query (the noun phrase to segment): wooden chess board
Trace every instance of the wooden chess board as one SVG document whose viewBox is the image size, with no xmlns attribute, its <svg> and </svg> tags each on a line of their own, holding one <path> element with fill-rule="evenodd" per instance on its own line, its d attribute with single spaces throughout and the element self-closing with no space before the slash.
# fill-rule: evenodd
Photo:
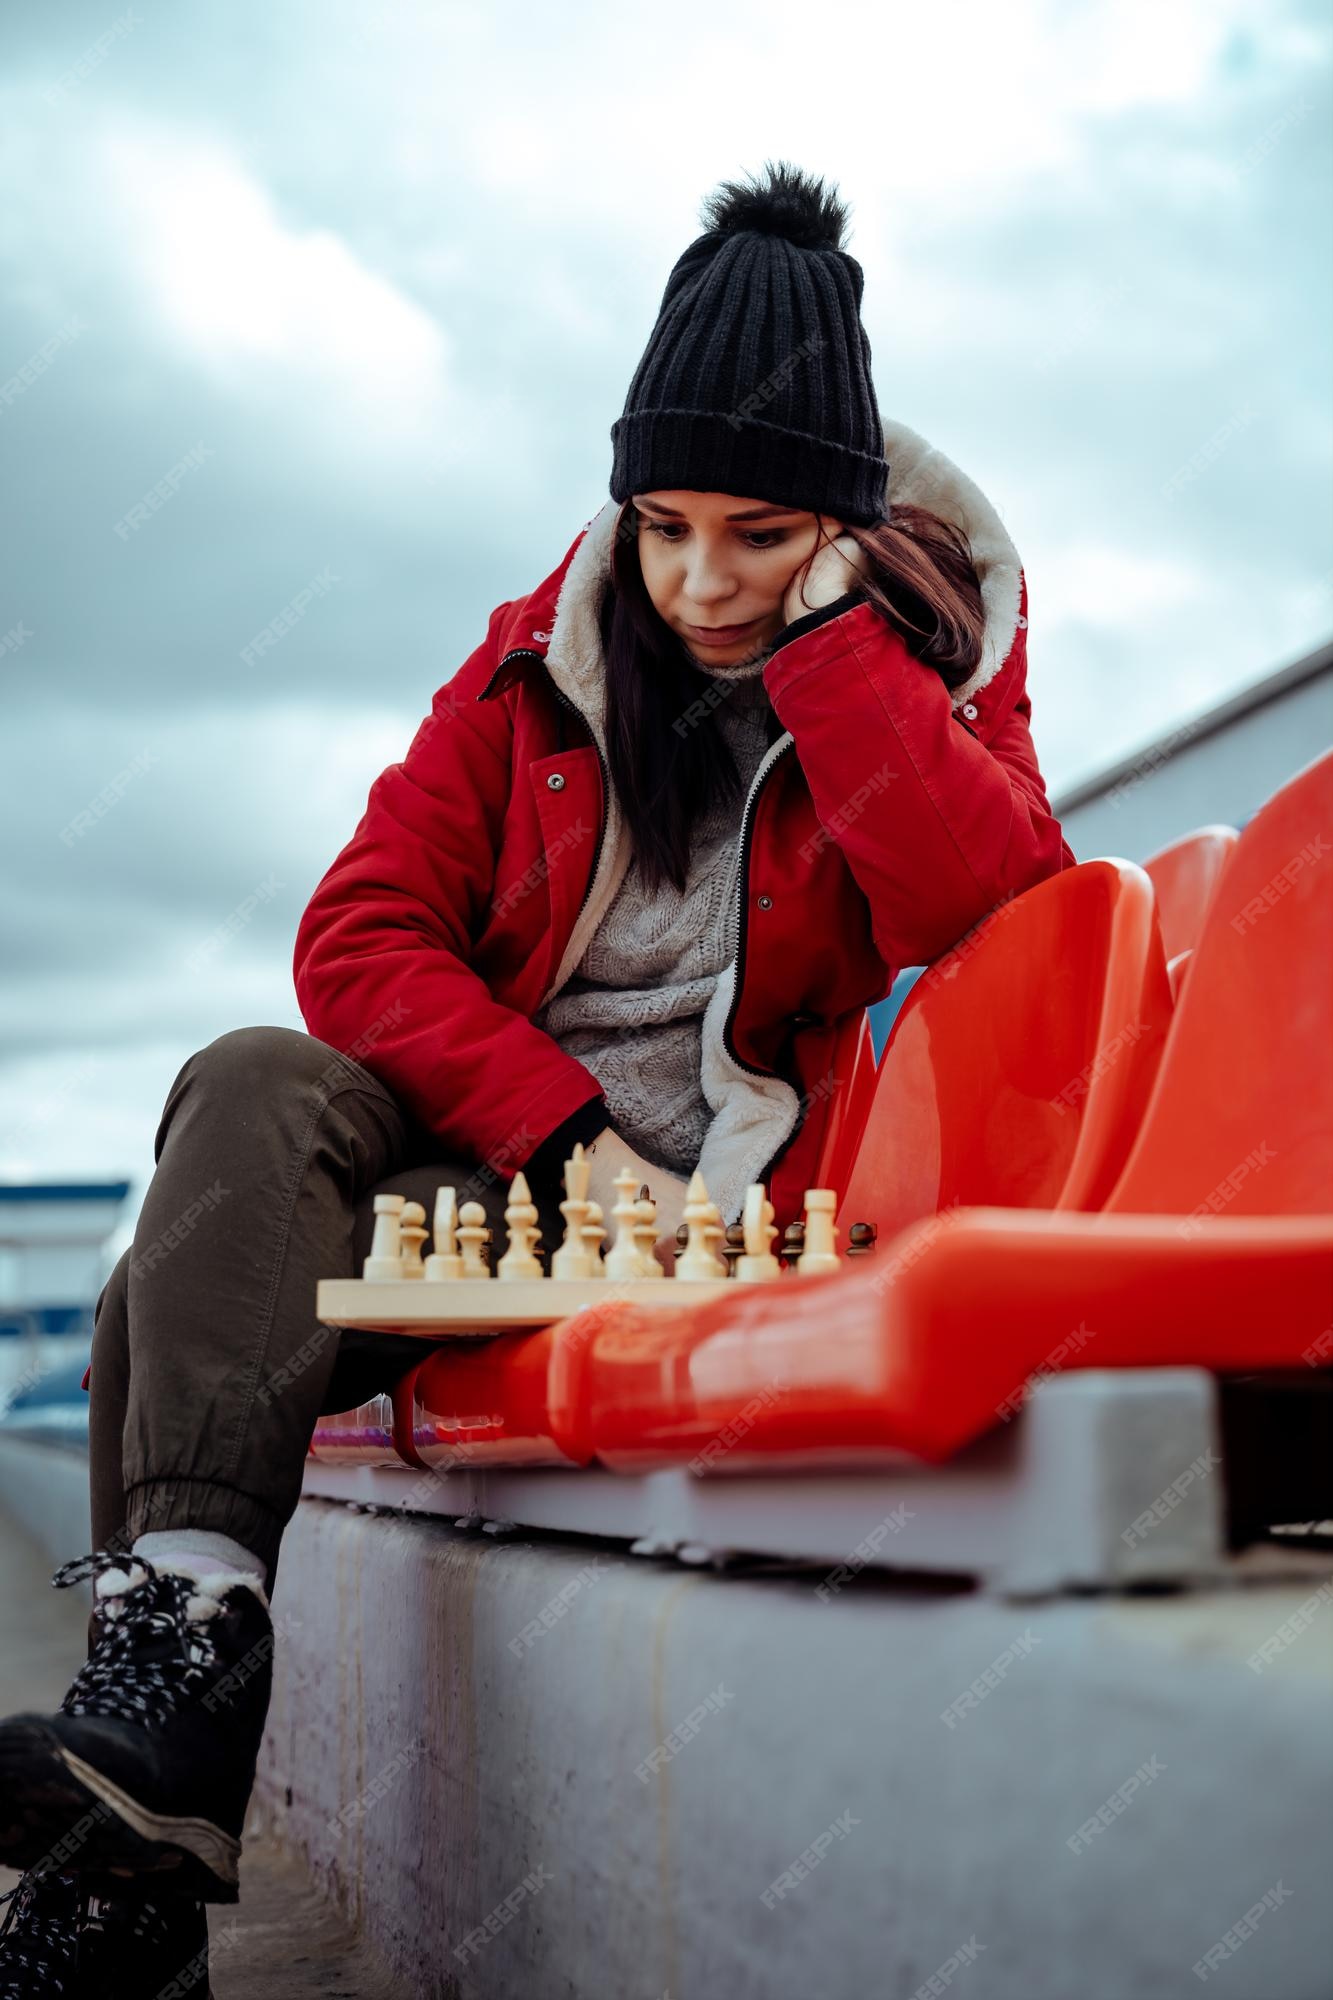
<svg viewBox="0 0 1333 2000">
<path fill-rule="evenodd" d="M 605 1278 L 520 1280 L 463 1279 L 440 1282 L 413 1280 L 370 1281 L 347 1278 L 324 1279 L 317 1284 L 316 1315 L 322 1324 L 412 1335 L 434 1340 L 538 1328 L 586 1308 L 621 1300 L 671 1307 L 700 1302 L 736 1285 L 734 1278 L 687 1280 L 663 1278 L 616 1282 Z"/>
</svg>

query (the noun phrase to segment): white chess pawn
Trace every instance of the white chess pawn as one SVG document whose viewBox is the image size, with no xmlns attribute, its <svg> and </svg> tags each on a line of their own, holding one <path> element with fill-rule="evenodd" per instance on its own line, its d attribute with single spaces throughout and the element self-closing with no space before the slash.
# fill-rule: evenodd
<svg viewBox="0 0 1333 2000">
<path fill-rule="evenodd" d="M 363 1265 L 363 1279 L 369 1282 L 401 1279 L 403 1275 L 401 1257 L 401 1218 L 406 1198 L 395 1193 L 374 1196 L 373 1208 L 375 1220 L 371 1249 Z"/>
<path fill-rule="evenodd" d="M 842 1266 L 836 1250 L 836 1192 L 831 1189 L 810 1189 L 805 1192 L 805 1225 L 804 1248 L 794 1268 L 799 1275 L 820 1275 L 838 1272 Z"/>
<path fill-rule="evenodd" d="M 520 1169 L 513 1177 L 505 1213 L 508 1247 L 497 1264 L 496 1278 L 505 1281 L 540 1279 L 543 1275 L 541 1264 L 533 1253 L 535 1245 L 540 1239 L 540 1231 L 536 1226 L 539 1212 L 531 1200 L 525 1176 Z"/>
<path fill-rule="evenodd" d="M 633 1233 L 636 1205 L 635 1197 L 638 1181 L 633 1169 L 626 1166 L 615 1176 L 613 1184 L 617 1191 L 617 1199 L 611 1212 L 617 1228 L 616 1240 L 605 1259 L 605 1274 L 608 1280 L 619 1282 L 639 1280 L 644 1276 L 640 1250 Z"/>
<path fill-rule="evenodd" d="M 587 1249 L 591 1265 L 590 1275 L 598 1280 L 605 1277 L 605 1262 L 599 1251 L 606 1234 L 601 1204 L 594 1200 L 589 1200 L 582 1228 L 582 1236 Z"/>
<path fill-rule="evenodd" d="M 721 1230 L 719 1213 L 709 1196 L 700 1171 L 696 1168 L 689 1182 L 683 1216 L 687 1229 L 687 1244 L 675 1263 L 675 1278 L 682 1280 L 710 1280 L 727 1276 L 725 1262 L 713 1252 L 712 1242 Z"/>
<path fill-rule="evenodd" d="M 774 1221 L 775 1210 L 762 1184 L 751 1184 L 747 1189 L 742 1216 L 745 1250 L 736 1263 L 735 1276 L 739 1282 L 764 1282 L 781 1276 L 781 1265 L 770 1247 L 778 1233 Z"/>
<path fill-rule="evenodd" d="M 470 1201 L 461 1205 L 457 1234 L 462 1260 L 462 1276 L 467 1279 L 488 1279 L 491 1275 L 482 1250 L 488 1236 L 485 1207 L 479 1202 Z"/>
<path fill-rule="evenodd" d="M 655 1244 L 659 1233 L 656 1202 L 643 1191 L 634 1204 L 633 1238 L 640 1254 L 643 1276 L 647 1278 L 660 1278 L 665 1275 L 662 1264 L 656 1255 Z"/>
<path fill-rule="evenodd" d="M 422 1246 L 427 1235 L 424 1205 L 414 1201 L 407 1201 L 402 1211 L 400 1221 L 401 1254 L 403 1267 L 402 1274 L 405 1279 L 422 1280 L 425 1274 L 422 1258 Z"/>
<path fill-rule="evenodd" d="M 451 1186 L 442 1186 L 437 1189 L 434 1213 L 434 1251 L 425 1261 L 424 1272 L 427 1281 L 443 1281 L 460 1279 L 463 1274 L 463 1261 L 456 1247 L 457 1207 L 456 1189 Z"/>
<path fill-rule="evenodd" d="M 587 1195 L 592 1163 L 586 1156 L 581 1142 L 576 1142 L 570 1159 L 565 1162 L 564 1177 L 566 1199 L 560 1203 L 560 1211 L 566 1222 L 565 1236 L 551 1259 L 551 1278 L 556 1279 L 581 1279 L 593 1276 L 593 1253 L 584 1232 L 589 1206 Z"/>
</svg>

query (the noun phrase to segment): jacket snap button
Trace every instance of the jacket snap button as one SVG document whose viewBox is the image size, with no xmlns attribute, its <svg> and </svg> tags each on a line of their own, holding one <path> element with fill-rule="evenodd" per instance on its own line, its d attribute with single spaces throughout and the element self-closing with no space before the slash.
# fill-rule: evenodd
<svg viewBox="0 0 1333 2000">
<path fill-rule="evenodd" d="M 559 771 L 549 774 L 546 781 L 549 789 L 553 791 L 560 791 L 565 787 L 566 779 Z"/>
<path fill-rule="evenodd" d="M 976 718 L 979 712 L 976 704 L 969 702 L 963 705 L 962 712 L 964 716 L 970 720 Z"/>
<path fill-rule="evenodd" d="M 761 894 L 757 899 L 758 908 L 762 910 L 769 910 L 772 906 L 772 901 L 771 897 L 765 894 Z"/>
<path fill-rule="evenodd" d="M 1028 625 L 1028 621 L 1025 615 L 1019 615 L 1017 619 L 1017 625 L 1018 629 L 1026 629 Z"/>
</svg>

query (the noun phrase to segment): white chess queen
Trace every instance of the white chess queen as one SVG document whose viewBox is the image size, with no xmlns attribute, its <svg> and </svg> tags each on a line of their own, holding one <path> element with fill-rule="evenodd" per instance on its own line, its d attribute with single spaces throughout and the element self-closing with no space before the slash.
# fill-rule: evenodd
<svg viewBox="0 0 1333 2000">
<path fill-rule="evenodd" d="M 751 1211 L 755 1247 L 801 1218 L 838 1090 L 831 1055 L 841 1027 L 886 993 L 898 968 L 933 961 L 1000 902 L 1074 861 L 1049 808 L 1029 729 L 1026 583 L 996 506 L 942 453 L 878 408 L 844 206 L 825 184 L 785 165 L 717 191 L 675 267 L 612 438 L 611 497 L 543 580 L 494 608 L 310 898 L 295 939 L 295 989 L 307 1030 L 239 1027 L 190 1057 L 171 1086 L 136 1237 L 99 1298 L 91 1375 L 91 1469 L 99 1603 L 90 1660 L 60 1715 L 0 1725 L 7 1794 L 0 1859 L 31 1867 L 60 1839 L 69 1810 L 92 1811 L 97 1865 L 135 1871 L 179 1860 L 173 1922 L 197 1925 L 199 1898 L 234 1897 L 240 1828 L 268 1698 L 268 1589 L 316 1418 L 386 1388 L 420 1345 L 322 1326 L 313 1310 L 318 1280 L 359 1272 L 375 1238 L 377 1198 L 417 1204 L 396 1252 L 415 1258 L 439 1185 L 454 1187 L 466 1237 L 431 1254 L 481 1259 L 506 1229 L 520 1280 L 544 1251 L 605 1255 L 597 1235 L 561 1212 L 565 1161 L 581 1156 L 578 1199 L 612 1220 L 612 1256 L 672 1262 L 678 1222 L 693 1227 L 684 1266 L 766 1186 L 774 1215 Z M 196 1682 L 250 1660 L 242 1688 L 204 1718 Z M 23 1922 L 59 1920 L 30 1882 Z M 191 1645 L 164 1649 L 160 1633 L 190 1627 Z"/>
</svg>

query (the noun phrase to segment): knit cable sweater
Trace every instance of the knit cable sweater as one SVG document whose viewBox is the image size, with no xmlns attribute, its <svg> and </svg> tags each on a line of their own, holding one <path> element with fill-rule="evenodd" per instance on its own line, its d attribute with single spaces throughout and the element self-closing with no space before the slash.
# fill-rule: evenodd
<svg viewBox="0 0 1333 2000">
<path fill-rule="evenodd" d="M 742 786 L 733 800 L 713 803 L 696 821 L 685 888 L 679 892 L 668 882 L 650 896 L 633 862 L 567 984 L 534 1015 L 534 1021 L 588 1068 L 604 1088 L 606 1119 L 647 1161 L 686 1179 L 699 1159 L 712 1114 L 703 1095 L 700 1070 L 702 1019 L 719 977 L 733 957 L 740 824 L 749 787 L 778 726 L 761 677 L 768 650 L 736 668 L 714 669 L 695 659 L 712 678 L 730 685 L 706 725 L 721 729 L 736 759 Z"/>
</svg>

